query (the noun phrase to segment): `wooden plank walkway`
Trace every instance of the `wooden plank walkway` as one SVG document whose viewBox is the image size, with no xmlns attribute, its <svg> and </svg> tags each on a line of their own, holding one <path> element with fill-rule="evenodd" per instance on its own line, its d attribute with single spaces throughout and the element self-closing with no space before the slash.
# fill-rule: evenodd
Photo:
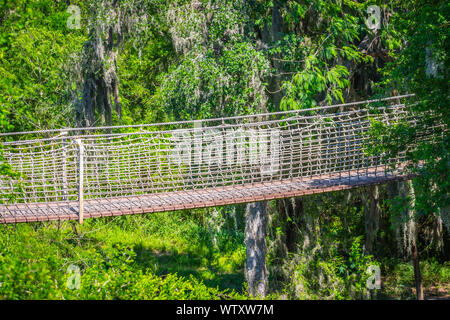
<svg viewBox="0 0 450 320">
<path fill-rule="evenodd" d="M 404 180 L 410 178 L 403 175 L 394 175 L 384 171 L 384 166 L 350 171 L 343 173 L 331 174 L 299 179 L 282 180 L 270 182 L 194 190 L 190 190 L 103 199 L 84 199 L 84 219 L 91 218 L 181 210 L 271 200 L 343 190 L 375 184 L 380 184 L 396 180 Z M 56 202 L 0 205 L 0 223 L 14 223 L 61 220 L 78 220 L 79 206 L 79 201 L 68 201 L 66 202 Z"/>
</svg>

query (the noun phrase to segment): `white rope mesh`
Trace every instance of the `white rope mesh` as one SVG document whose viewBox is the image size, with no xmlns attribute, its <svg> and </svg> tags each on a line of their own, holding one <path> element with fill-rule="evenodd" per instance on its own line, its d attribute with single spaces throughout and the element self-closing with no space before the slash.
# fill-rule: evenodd
<svg viewBox="0 0 450 320">
<path fill-rule="evenodd" d="M 15 195 L 14 202 L 0 207 L 4 216 L 16 221 L 21 216 L 37 216 L 36 220 L 41 216 L 54 219 L 76 218 L 79 189 L 79 147 L 75 139 L 81 139 L 84 149 L 84 173 L 83 186 L 87 216 L 95 216 L 95 211 L 105 210 L 119 214 L 125 208 L 133 213 L 136 208 L 144 212 L 146 207 L 153 206 L 151 211 L 159 211 L 181 208 L 205 206 L 205 198 L 212 197 L 212 204 L 239 202 L 244 200 L 286 197 L 293 189 L 325 189 L 336 185 L 365 183 L 380 177 L 396 177 L 404 160 L 404 152 L 386 162 L 381 161 L 382 155 L 370 156 L 365 153 L 365 144 L 368 140 L 366 133 L 370 126 L 370 119 L 375 119 L 387 124 L 402 121 L 413 121 L 404 104 L 398 104 L 375 108 L 363 108 L 336 113 L 328 113 L 331 109 L 322 108 L 282 113 L 154 125 L 143 127 L 129 126 L 111 127 L 93 132 L 90 128 L 66 129 L 69 134 L 60 134 L 64 130 L 12 135 L 4 135 L 3 152 L 7 163 L 20 175 L 21 179 L 4 179 L 0 181 L 1 194 Z M 42 138 L 42 135 L 60 133 L 56 136 Z M 245 197 L 232 195 L 237 192 L 244 192 Z M 266 188 L 273 189 L 270 197 Z M 388 165 L 398 169 L 389 170 Z M 8 200 L 3 196 L 3 202 Z"/>
</svg>

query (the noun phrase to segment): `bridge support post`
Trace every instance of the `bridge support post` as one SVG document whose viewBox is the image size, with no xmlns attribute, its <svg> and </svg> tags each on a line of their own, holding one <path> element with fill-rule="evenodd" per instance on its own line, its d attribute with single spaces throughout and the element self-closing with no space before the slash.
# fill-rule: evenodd
<svg viewBox="0 0 450 320">
<path fill-rule="evenodd" d="M 78 151 L 79 155 L 78 159 L 79 163 L 78 162 L 79 171 L 78 169 L 79 179 L 78 189 L 79 207 L 79 223 L 83 225 L 84 207 L 84 201 L 83 203 L 84 197 L 84 147 L 83 143 L 81 139 L 76 139 L 76 142 L 78 146 Z"/>
<path fill-rule="evenodd" d="M 259 296 L 263 298 L 266 296 L 268 283 L 268 274 L 266 266 L 266 243 L 265 239 L 266 235 L 266 203 L 262 202 L 247 203 L 246 214 L 245 239 L 246 249 L 246 256 L 245 275 L 248 286 L 249 294 L 253 296 Z"/>
<path fill-rule="evenodd" d="M 67 154 L 66 150 L 67 146 L 67 139 L 63 138 L 65 139 L 62 139 L 62 162 L 63 160 L 62 167 L 62 173 L 63 177 L 62 178 L 63 182 L 62 193 L 62 200 L 64 201 L 68 201 L 69 197 L 68 196 L 68 189 L 67 168 Z M 63 136 L 67 136 L 69 132 L 65 131 L 60 134 Z"/>
</svg>

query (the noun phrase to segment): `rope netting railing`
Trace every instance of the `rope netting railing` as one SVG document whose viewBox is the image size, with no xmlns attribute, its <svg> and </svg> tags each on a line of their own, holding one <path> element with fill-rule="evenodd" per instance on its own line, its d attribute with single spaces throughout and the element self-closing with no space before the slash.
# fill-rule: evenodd
<svg viewBox="0 0 450 320">
<path fill-rule="evenodd" d="M 399 175 L 404 161 L 404 151 L 394 157 L 383 160 L 383 154 L 373 155 L 367 154 L 367 144 L 371 142 L 367 134 L 372 121 L 379 121 L 385 124 L 415 121 L 404 102 L 411 95 L 311 109 L 214 119 L 143 125 L 90 128 L 81 128 L 1 134 L 3 157 L 17 175 L 13 178 L 2 177 L 0 181 L 1 201 L 6 204 L 0 205 L 0 214 L 12 216 L 28 214 L 16 208 L 32 208 L 31 204 L 49 203 L 57 207 L 65 203 L 79 216 L 83 211 L 83 206 L 91 200 L 125 199 L 132 196 L 135 200 L 150 195 L 163 196 L 173 193 L 173 200 L 180 202 L 195 202 L 194 194 L 200 195 L 207 190 L 229 190 L 220 196 L 228 198 L 227 203 L 233 203 L 233 190 L 247 190 L 245 200 L 258 199 L 263 189 L 269 186 L 293 183 L 300 187 L 317 189 L 342 183 L 345 179 L 363 183 L 377 177 L 392 177 Z M 120 211 L 123 205 L 111 204 L 116 209 Z M 173 201 L 167 196 L 162 203 Z M 190 190 L 193 196 L 189 198 Z"/>
</svg>

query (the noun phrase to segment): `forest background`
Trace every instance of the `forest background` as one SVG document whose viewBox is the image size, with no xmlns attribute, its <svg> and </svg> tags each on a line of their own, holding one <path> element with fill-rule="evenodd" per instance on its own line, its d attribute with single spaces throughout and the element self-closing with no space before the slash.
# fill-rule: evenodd
<svg viewBox="0 0 450 320">
<path fill-rule="evenodd" d="M 37 130 L 66 127 L 135 124 L 239 115 L 270 111 L 291 110 L 407 93 L 415 93 L 414 111 L 420 121 L 413 126 L 380 127 L 373 131 L 379 150 L 396 153 L 398 145 L 411 145 L 421 129 L 438 121 L 443 133 L 431 143 L 424 143 L 408 154 L 412 172 L 420 175 L 412 181 L 270 202 L 268 206 L 267 257 L 269 284 L 267 299 L 352 299 L 415 298 L 423 286 L 426 297 L 450 295 L 449 137 L 448 133 L 449 63 L 449 26 L 450 4 L 446 1 L 404 0 L 382 1 L 326 0 L 224 0 L 220 1 L 180 0 L 96 0 L 90 1 L 0 0 L 0 132 Z M 198 210 L 88 220 L 81 226 L 68 222 L 37 223 L 0 226 L 0 299 L 156 299 L 196 299 L 249 298 L 244 275 L 245 257 L 245 206 L 238 205 Z M 380 289 L 369 289 L 366 284 L 371 275 L 367 271 L 373 264 L 381 268 L 382 284 Z M 74 276 L 74 267 L 81 272 L 81 285 L 75 289 L 68 284 Z M 0 165 L 0 175 L 5 179 L 14 173 L 3 161 Z"/>
</svg>

